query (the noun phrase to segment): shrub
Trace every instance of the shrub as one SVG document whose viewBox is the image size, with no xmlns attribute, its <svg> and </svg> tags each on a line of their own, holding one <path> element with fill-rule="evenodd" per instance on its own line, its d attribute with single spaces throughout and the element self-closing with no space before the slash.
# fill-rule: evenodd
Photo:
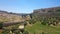
<svg viewBox="0 0 60 34">
<path fill-rule="evenodd" d="M 43 31 L 42 34 L 45 34 Z"/>
<path fill-rule="evenodd" d="M 44 25 L 48 24 L 48 20 L 44 20 L 40 23 Z"/>
<path fill-rule="evenodd" d="M 28 25 L 27 24 L 27 22 L 24 22 L 24 26 Z"/>
<path fill-rule="evenodd" d="M 46 22 L 42 21 L 44 22 L 41 22 L 41 24 L 46 25 Z"/>
<path fill-rule="evenodd" d="M 10 31 L 9 30 L 5 30 L 1 33 L 6 34 L 11 34 L 9 33 Z"/>
<path fill-rule="evenodd" d="M 12 29 L 14 30 L 10 30 L 15 34 L 20 34 L 20 30 Z"/>
<path fill-rule="evenodd" d="M 0 28 L 1 30 L 3 26 L 3 22 L 0 22 Z"/>
<path fill-rule="evenodd" d="M 30 21 L 29 19 L 29 24 L 33 24 L 36 23 L 36 20 L 32 19 Z"/>
<path fill-rule="evenodd" d="M 23 34 L 28 34 L 28 31 L 24 31 Z"/>
</svg>

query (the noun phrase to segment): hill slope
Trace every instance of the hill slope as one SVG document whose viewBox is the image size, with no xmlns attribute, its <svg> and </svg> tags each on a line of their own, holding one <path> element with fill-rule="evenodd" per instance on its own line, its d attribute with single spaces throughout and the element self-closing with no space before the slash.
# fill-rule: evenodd
<svg viewBox="0 0 60 34">
<path fill-rule="evenodd" d="M 17 21 L 22 21 L 23 19 L 22 15 L 23 17 L 23 14 L 14 13 L 5 11 L 1 11 L 0 9 L 0 22 L 9 22 L 14 21 L 12 22 Z"/>
</svg>

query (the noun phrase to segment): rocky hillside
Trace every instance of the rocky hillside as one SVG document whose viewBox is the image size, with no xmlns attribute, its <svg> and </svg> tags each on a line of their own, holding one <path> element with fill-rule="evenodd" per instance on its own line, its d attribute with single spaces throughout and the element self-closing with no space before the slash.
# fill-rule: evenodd
<svg viewBox="0 0 60 34">
<path fill-rule="evenodd" d="M 23 21 L 24 20 L 23 17 L 24 14 L 12 13 L 13 12 L 1 11 L 0 9 L 0 22 L 10 22 L 14 21 L 12 22 L 19 21 Z"/>
<path fill-rule="evenodd" d="M 43 24 L 49 23 L 48 24 L 48 25 L 53 24 L 54 25 L 60 23 L 60 7 L 54 7 L 50 8 L 46 8 L 42 9 L 37 9 L 33 11 L 32 15 L 35 21 L 40 21 L 42 23 L 43 21 Z M 45 22 L 46 22 L 47 23 L 45 23 Z"/>
<path fill-rule="evenodd" d="M 49 8 L 39 9 L 33 10 L 33 14 L 31 15 L 36 15 L 36 18 L 38 16 L 42 17 L 40 16 L 60 16 L 60 7 L 51 7 L 53 8 Z"/>
</svg>

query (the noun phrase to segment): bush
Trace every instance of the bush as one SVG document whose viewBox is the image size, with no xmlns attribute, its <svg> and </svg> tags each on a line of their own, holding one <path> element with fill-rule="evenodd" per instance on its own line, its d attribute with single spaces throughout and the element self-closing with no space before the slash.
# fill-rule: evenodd
<svg viewBox="0 0 60 34">
<path fill-rule="evenodd" d="M 46 25 L 46 21 L 45 23 L 44 21 L 40 24 L 45 25 Z"/>
<path fill-rule="evenodd" d="M 10 31 L 9 30 L 5 30 L 1 33 L 6 34 L 11 34 L 9 33 Z"/>
<path fill-rule="evenodd" d="M 0 28 L 1 30 L 3 26 L 3 22 L 0 22 Z"/>
<path fill-rule="evenodd" d="M 24 26 L 28 25 L 27 24 L 27 22 L 24 22 Z"/>
<path fill-rule="evenodd" d="M 44 25 L 48 24 L 48 20 L 44 20 L 40 23 Z"/>
<path fill-rule="evenodd" d="M 43 31 L 42 34 L 45 34 Z"/>
<path fill-rule="evenodd" d="M 10 30 L 15 34 L 20 34 L 20 30 L 12 29 L 14 30 Z"/>
<path fill-rule="evenodd" d="M 28 34 L 28 31 L 24 31 L 23 34 Z"/>
<path fill-rule="evenodd" d="M 32 19 L 30 21 L 29 19 L 29 24 L 33 24 L 36 23 L 36 20 Z"/>
</svg>

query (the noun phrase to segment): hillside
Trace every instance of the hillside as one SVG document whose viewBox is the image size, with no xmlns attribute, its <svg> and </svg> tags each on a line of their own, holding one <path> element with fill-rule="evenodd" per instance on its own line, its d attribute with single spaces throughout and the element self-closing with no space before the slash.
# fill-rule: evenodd
<svg viewBox="0 0 60 34">
<path fill-rule="evenodd" d="M 33 9 L 32 18 L 30 22 L 31 25 L 27 25 L 25 29 L 30 33 L 28 34 L 60 34 L 60 7 L 53 7 L 51 8 L 38 9 L 34 10 Z M 35 21 L 35 22 L 34 23 L 34 21 Z"/>
<path fill-rule="evenodd" d="M 33 10 L 33 14 L 39 15 L 42 16 L 47 15 L 48 16 L 52 15 L 51 16 L 57 15 L 56 16 L 60 15 L 60 7 L 51 7 L 53 8 L 49 8 L 39 9 Z"/>
<path fill-rule="evenodd" d="M 0 22 L 13 22 L 11 21 L 15 22 L 22 21 L 25 20 L 23 18 L 24 14 L 21 14 L 9 12 L 0 10 Z M 26 16 L 26 15 L 25 14 L 25 16 Z"/>
<path fill-rule="evenodd" d="M 1 33 L 3 32 L 3 34 L 9 34 L 10 33 L 13 34 L 14 33 L 14 34 L 60 34 L 60 7 L 52 7 L 52 8 L 36 9 L 36 10 L 33 10 L 33 13 L 30 14 L 21 14 L 20 15 L 16 13 L 9 13 L 4 11 L 3 12 L 2 11 L 0 12 L 1 15 L 0 15 L 1 16 L 0 19 L 1 19 L 0 21 L 2 21 L 2 22 L 6 22 L 7 25 L 9 25 L 9 26 L 6 27 L 3 27 L 4 29 L 6 29 L 6 30 L 3 30 Z M 20 26 L 23 25 L 24 27 L 23 29 L 18 29 L 20 25 Z M 23 24 L 19 24 L 20 23 L 20 21 L 24 21 Z M 13 25 L 9 25 L 9 23 Z M 19 23 L 17 24 L 18 21 Z M 13 22 L 15 22 L 15 24 Z M 12 21 L 14 21 L 12 22 Z M 8 23 L 8 22 L 10 22 Z M 1 25 L 2 26 L 2 24 Z M 7 30 L 7 29 L 9 29 Z M 10 30 L 10 29 L 12 29 Z M 21 23 L 22 23 L 22 22 Z M 13 23 L 13 24 L 12 23 Z M 2 27 L 1 27 L 2 28 Z M 22 32 L 23 31 L 23 32 Z"/>
</svg>

